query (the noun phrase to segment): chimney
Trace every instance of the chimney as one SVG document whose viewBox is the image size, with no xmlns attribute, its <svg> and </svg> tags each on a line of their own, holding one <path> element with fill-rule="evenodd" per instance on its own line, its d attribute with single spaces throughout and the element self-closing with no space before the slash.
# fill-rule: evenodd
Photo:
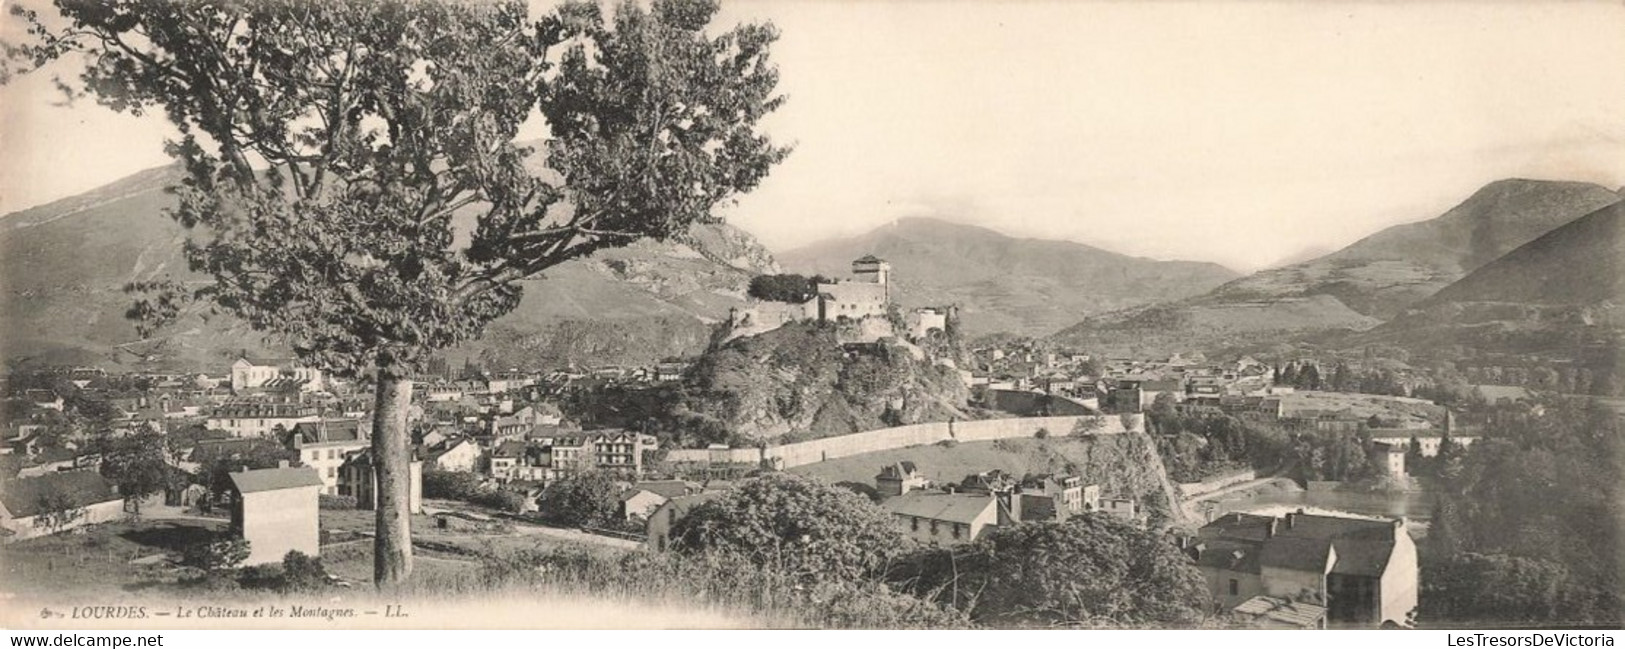
<svg viewBox="0 0 1625 649">
<path fill-rule="evenodd" d="M 1265 539 L 1272 538 L 1276 535 L 1279 519 L 1275 518 L 1271 518 L 1267 523 L 1265 529 Z"/>
</svg>

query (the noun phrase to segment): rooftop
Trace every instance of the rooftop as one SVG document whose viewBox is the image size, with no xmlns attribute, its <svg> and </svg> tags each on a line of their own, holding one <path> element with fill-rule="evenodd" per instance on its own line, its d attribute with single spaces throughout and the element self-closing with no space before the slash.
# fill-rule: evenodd
<svg viewBox="0 0 1625 649">
<path fill-rule="evenodd" d="M 239 493 L 250 493 L 306 487 L 322 487 L 324 484 L 314 468 L 305 467 L 262 469 L 230 473 L 229 477 Z"/>
<path fill-rule="evenodd" d="M 975 494 L 915 491 L 885 500 L 882 506 L 892 514 L 958 523 L 970 524 L 995 505 L 995 499 L 987 494 Z"/>
<path fill-rule="evenodd" d="M 13 517 L 34 516 L 44 511 L 49 496 L 63 496 L 69 505 L 77 507 L 120 499 L 112 484 L 95 471 L 67 471 L 13 480 L 6 483 L 0 494 L 0 502 Z"/>
</svg>

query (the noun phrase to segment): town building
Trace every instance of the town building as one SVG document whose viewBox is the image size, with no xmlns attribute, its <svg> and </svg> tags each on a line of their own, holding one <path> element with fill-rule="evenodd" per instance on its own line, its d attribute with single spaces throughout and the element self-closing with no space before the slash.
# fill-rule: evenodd
<svg viewBox="0 0 1625 649">
<path fill-rule="evenodd" d="M 1416 548 L 1401 519 L 1391 520 L 1305 514 L 1302 510 L 1279 517 L 1237 513 L 1227 514 L 1202 527 L 1189 550 L 1207 581 L 1210 595 L 1216 606 L 1229 611 L 1260 595 L 1326 607 L 1328 625 L 1373 628 L 1386 624 L 1408 625 L 1418 604 L 1419 578 Z"/>
<path fill-rule="evenodd" d="M 428 468 L 440 471 L 451 471 L 472 472 L 480 470 L 486 453 L 477 441 L 466 437 L 457 437 L 445 440 L 427 450 L 425 461 Z"/>
<path fill-rule="evenodd" d="M 657 510 L 669 500 L 700 492 L 699 485 L 680 480 L 640 481 L 624 491 L 619 495 L 621 517 L 627 520 L 641 517 L 647 519 Z"/>
<path fill-rule="evenodd" d="M 234 534 L 249 542 L 249 556 L 244 565 L 255 565 L 281 562 L 290 551 L 297 551 L 312 557 L 319 556 L 318 494 L 325 485 L 314 469 L 307 467 L 289 468 L 284 461 L 283 467 L 230 473 L 232 499 L 230 527 Z"/>
<path fill-rule="evenodd" d="M 377 486 L 376 465 L 372 460 L 373 454 L 370 448 L 350 455 L 339 470 L 338 495 L 351 497 L 355 499 L 357 509 L 369 510 L 377 508 Z M 415 514 L 422 513 L 423 462 L 414 455 L 408 464 L 409 478 L 408 508 L 410 512 Z"/>
<path fill-rule="evenodd" d="M 909 492 L 926 488 L 929 484 L 929 480 L 920 472 L 913 461 L 901 461 L 889 465 L 883 466 L 875 478 L 877 492 L 883 498 L 900 496 Z"/>
<path fill-rule="evenodd" d="M 892 517 L 899 531 L 904 535 L 926 545 L 955 545 L 974 542 L 989 528 L 1000 523 L 1000 503 L 996 496 L 986 493 L 971 493 L 939 491 L 912 491 L 883 501 L 882 506 Z"/>
<path fill-rule="evenodd" d="M 272 435 L 279 427 L 283 430 L 292 430 L 298 423 L 315 422 L 322 420 L 315 407 L 294 403 L 277 403 L 250 401 L 239 401 L 219 406 L 205 419 L 206 426 L 211 429 L 224 431 L 235 437 L 264 437 Z"/>
<path fill-rule="evenodd" d="M 306 466 L 316 469 L 324 484 L 324 494 L 339 494 L 339 468 L 344 465 L 349 455 L 367 448 L 371 444 L 364 422 L 356 419 L 323 419 L 318 421 L 298 423 L 288 434 L 285 441 L 286 447 L 297 454 L 300 462 Z"/>
<path fill-rule="evenodd" d="M 79 470 L 16 478 L 6 482 L 0 490 L 0 539 L 10 542 L 123 519 L 125 515 L 123 501 L 114 485 L 95 471 Z"/>
<path fill-rule="evenodd" d="M 658 506 L 648 518 L 646 546 L 650 551 L 663 552 L 672 546 L 672 531 L 675 525 L 691 510 L 701 504 L 722 497 L 727 492 L 720 490 L 674 497 Z"/>
<path fill-rule="evenodd" d="M 322 391 L 326 389 L 323 373 L 318 369 L 304 366 L 291 359 L 274 359 L 252 358 L 244 356 L 239 358 L 231 365 L 230 372 L 231 387 L 234 393 L 240 393 L 251 389 L 271 387 L 275 388 L 284 385 L 296 386 L 299 391 Z"/>
</svg>

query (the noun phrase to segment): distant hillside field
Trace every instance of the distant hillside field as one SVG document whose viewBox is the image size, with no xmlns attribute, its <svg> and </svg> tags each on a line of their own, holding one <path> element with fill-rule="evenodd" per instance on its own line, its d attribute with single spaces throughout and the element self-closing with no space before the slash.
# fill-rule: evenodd
<svg viewBox="0 0 1625 649">
<path fill-rule="evenodd" d="M 825 241 L 779 254 L 780 260 L 790 271 L 847 278 L 852 260 L 871 253 L 893 264 L 894 298 L 908 307 L 959 304 L 964 330 L 972 336 L 1003 331 L 1032 336 L 1048 335 L 1090 314 L 1200 294 L 1237 276 L 1234 272 L 1212 263 L 1156 260 L 1128 256 L 1073 242 L 1012 237 L 984 228 L 932 218 L 905 218 L 855 237 Z"/>
</svg>

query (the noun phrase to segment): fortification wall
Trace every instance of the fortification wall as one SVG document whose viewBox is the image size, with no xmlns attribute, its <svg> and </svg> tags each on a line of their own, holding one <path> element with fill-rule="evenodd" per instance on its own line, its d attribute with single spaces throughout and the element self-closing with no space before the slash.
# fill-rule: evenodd
<svg viewBox="0 0 1625 649">
<path fill-rule="evenodd" d="M 1176 484 L 1183 498 L 1193 498 L 1205 495 L 1233 485 L 1257 479 L 1256 471 L 1249 469 L 1215 477 L 1202 482 L 1184 483 Z"/>
<path fill-rule="evenodd" d="M 1098 421 L 1090 434 L 1115 434 L 1144 431 L 1144 417 L 1138 414 L 1121 416 L 1081 416 L 1033 417 L 924 423 L 876 430 L 768 447 L 764 453 L 754 449 L 730 449 L 726 451 L 697 450 L 673 450 L 666 455 L 669 462 L 716 462 L 755 463 L 761 453 L 782 469 L 871 452 L 940 442 L 950 439 L 963 442 L 1032 437 L 1042 429 L 1056 436 L 1069 436 L 1082 420 Z"/>
</svg>

